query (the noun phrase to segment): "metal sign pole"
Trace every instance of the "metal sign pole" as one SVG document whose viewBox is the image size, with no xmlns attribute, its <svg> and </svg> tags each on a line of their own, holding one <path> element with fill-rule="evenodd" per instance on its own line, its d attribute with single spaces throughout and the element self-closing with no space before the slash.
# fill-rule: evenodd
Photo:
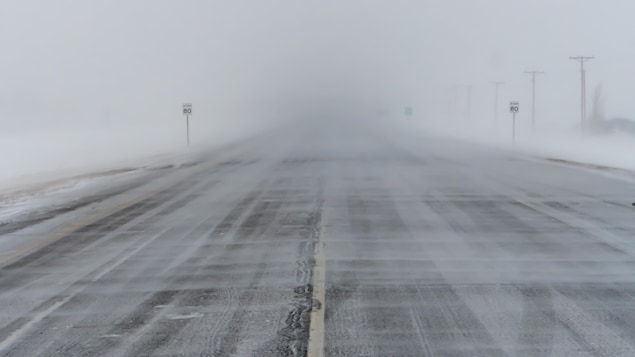
<svg viewBox="0 0 635 357">
<path fill-rule="evenodd" d="M 515 120 L 516 112 L 513 112 L 513 128 L 512 139 L 512 143 L 515 144 L 515 125 L 516 121 Z"/>
<path fill-rule="evenodd" d="M 183 115 L 186 115 L 186 127 L 187 143 L 188 148 L 190 145 L 190 138 L 189 121 L 189 117 L 192 113 L 192 104 L 190 103 L 184 103 L 183 106 Z"/>
<path fill-rule="evenodd" d="M 510 104 L 510 112 L 511 112 L 513 116 L 512 135 L 512 143 L 515 144 L 515 133 L 516 115 L 519 110 L 519 102 L 517 101 L 511 101 Z"/>
</svg>

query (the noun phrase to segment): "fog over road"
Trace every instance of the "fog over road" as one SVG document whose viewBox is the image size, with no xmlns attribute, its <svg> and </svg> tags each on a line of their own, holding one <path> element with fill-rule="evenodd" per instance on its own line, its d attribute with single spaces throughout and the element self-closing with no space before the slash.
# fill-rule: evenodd
<svg viewBox="0 0 635 357">
<path fill-rule="evenodd" d="M 164 168 L 131 179 L 127 186 L 91 198 L 42 218 L 0 226 L 0 241 L 6 249 L 0 254 L 0 354 L 8 356 L 58 355 L 113 356 L 171 355 L 204 356 L 288 356 L 322 352 L 328 356 L 631 356 L 635 353 L 635 212 L 632 206 L 634 176 L 562 164 L 396 129 L 380 123 L 315 123 L 297 125 L 201 156 L 186 167 Z"/>
</svg>

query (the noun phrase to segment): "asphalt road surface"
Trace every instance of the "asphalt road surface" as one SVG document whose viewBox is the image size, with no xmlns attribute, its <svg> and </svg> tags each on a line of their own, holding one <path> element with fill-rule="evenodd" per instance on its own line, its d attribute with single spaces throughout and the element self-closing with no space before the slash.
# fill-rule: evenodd
<svg viewBox="0 0 635 357">
<path fill-rule="evenodd" d="M 71 197 L 69 205 L 0 227 L 0 354 L 7 356 L 176 356 L 441 356 L 635 356 L 635 238 L 634 177 L 627 172 L 607 171 L 538 159 L 488 148 L 391 129 L 383 125 L 299 125 L 218 150 L 179 168 L 166 168 L 134 176 L 118 189 L 108 188 L 89 197 Z"/>
</svg>

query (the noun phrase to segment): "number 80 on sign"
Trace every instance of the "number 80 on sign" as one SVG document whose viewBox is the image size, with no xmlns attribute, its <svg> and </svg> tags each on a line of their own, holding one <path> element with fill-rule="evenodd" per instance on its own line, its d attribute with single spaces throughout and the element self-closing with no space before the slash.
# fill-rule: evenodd
<svg viewBox="0 0 635 357">
<path fill-rule="evenodd" d="M 511 101 L 510 104 L 510 113 L 518 113 L 519 111 L 519 102 L 517 101 Z"/>
<path fill-rule="evenodd" d="M 190 103 L 186 103 L 184 104 L 183 105 L 183 115 L 191 115 L 192 113 L 192 104 Z"/>
</svg>

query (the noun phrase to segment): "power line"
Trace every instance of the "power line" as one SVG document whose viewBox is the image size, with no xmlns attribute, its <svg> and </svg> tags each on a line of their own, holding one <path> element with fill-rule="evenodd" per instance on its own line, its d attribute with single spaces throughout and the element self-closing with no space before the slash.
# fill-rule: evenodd
<svg viewBox="0 0 635 357">
<path fill-rule="evenodd" d="M 586 88 L 585 77 L 584 62 L 596 58 L 593 56 L 576 56 L 574 57 L 572 56 L 568 58 L 580 62 L 581 67 L 581 130 L 584 134 L 586 125 Z"/>
<path fill-rule="evenodd" d="M 533 70 L 535 71 L 525 71 L 524 73 L 533 75 L 532 76 L 532 127 L 532 131 L 536 130 L 535 129 L 535 85 L 536 75 L 544 74 L 545 73 L 541 71 L 537 71 Z"/>
</svg>

